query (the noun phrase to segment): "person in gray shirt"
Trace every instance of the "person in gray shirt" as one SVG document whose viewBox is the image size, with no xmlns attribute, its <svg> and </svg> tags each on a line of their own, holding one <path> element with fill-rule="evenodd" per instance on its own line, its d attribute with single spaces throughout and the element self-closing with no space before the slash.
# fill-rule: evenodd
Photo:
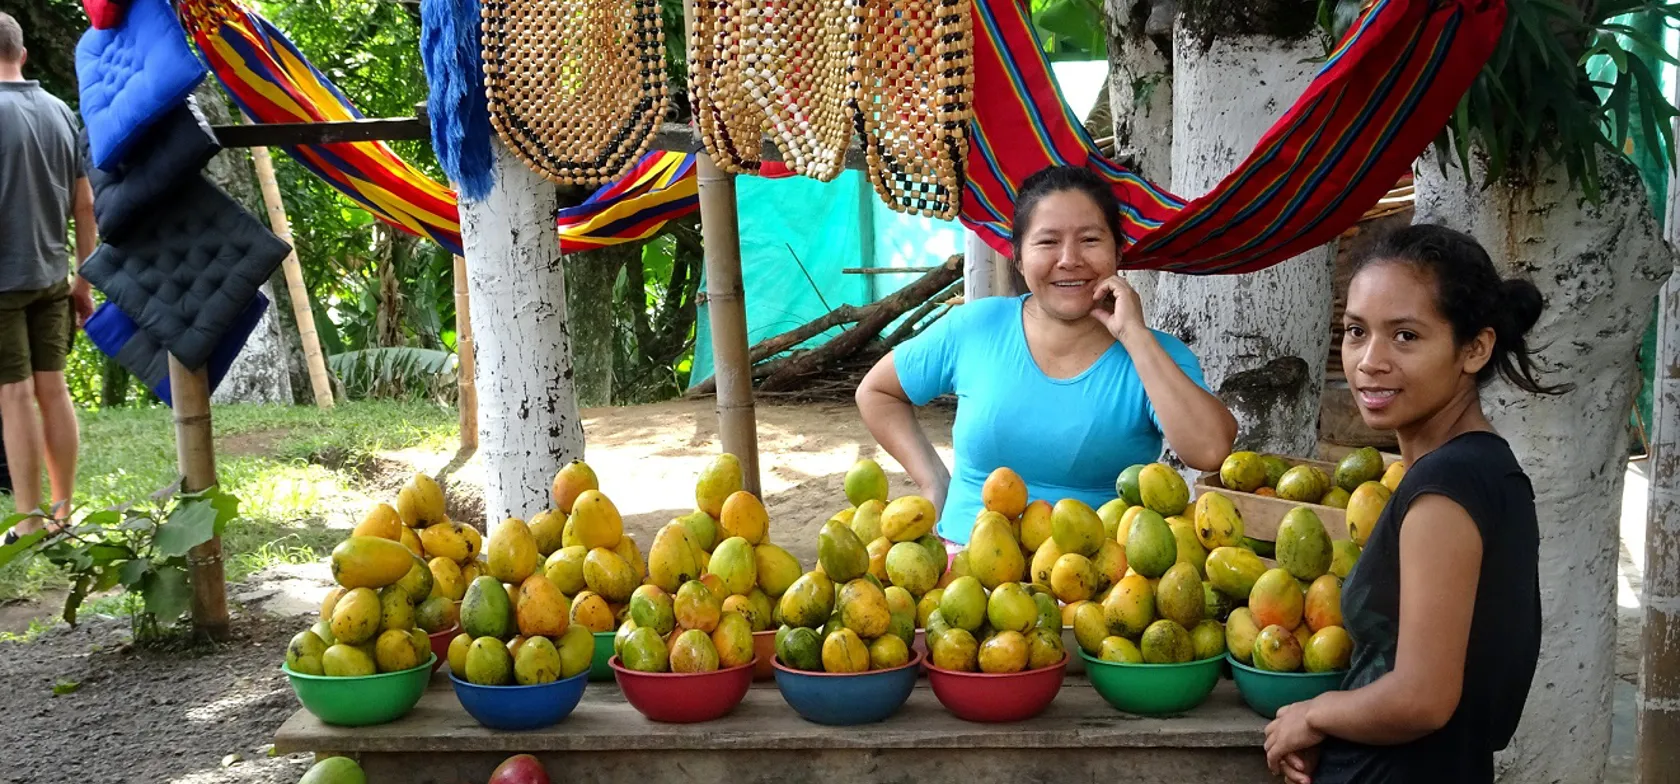
<svg viewBox="0 0 1680 784">
<path fill-rule="evenodd" d="M 86 163 L 77 140 L 77 117 L 64 103 L 21 75 L 26 56 L 22 30 L 16 19 L 0 11 L 0 206 L 0 328 L 0 425 L 17 511 L 32 512 L 42 508 L 41 468 L 44 462 L 52 491 L 52 517 L 55 523 L 67 517 L 74 484 L 79 445 L 79 427 L 64 375 L 66 358 L 76 331 L 94 311 L 90 285 L 78 276 L 71 280 L 66 243 L 68 218 L 74 218 L 75 250 L 78 266 L 93 252 L 97 236 Z M 31 533 L 44 524 L 37 516 L 21 522 L 13 533 Z"/>
</svg>

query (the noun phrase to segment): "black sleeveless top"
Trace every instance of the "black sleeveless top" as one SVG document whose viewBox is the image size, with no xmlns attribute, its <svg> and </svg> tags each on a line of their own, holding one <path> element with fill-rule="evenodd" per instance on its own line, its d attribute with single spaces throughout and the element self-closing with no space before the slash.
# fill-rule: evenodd
<svg viewBox="0 0 1680 784">
<path fill-rule="evenodd" d="M 1413 464 L 1384 510 L 1341 594 L 1345 625 L 1355 645 L 1343 688 L 1354 689 L 1370 684 L 1394 669 L 1400 620 L 1400 530 L 1406 510 L 1423 494 L 1441 495 L 1463 506 L 1480 531 L 1483 550 L 1460 701 L 1448 723 L 1437 731 L 1404 745 L 1368 746 L 1330 737 L 1325 741 L 1314 784 L 1493 782 L 1493 755 L 1509 743 L 1517 727 L 1536 666 L 1541 628 L 1538 583 L 1538 534 L 1532 487 L 1506 441 L 1494 433 L 1478 431 L 1459 435 Z"/>
</svg>

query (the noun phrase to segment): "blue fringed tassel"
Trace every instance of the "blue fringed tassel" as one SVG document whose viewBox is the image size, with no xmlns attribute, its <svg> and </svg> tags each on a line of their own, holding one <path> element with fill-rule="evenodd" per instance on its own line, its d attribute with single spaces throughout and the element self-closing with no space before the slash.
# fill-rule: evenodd
<svg viewBox="0 0 1680 784">
<path fill-rule="evenodd" d="M 428 108 L 435 154 L 443 171 L 454 183 L 461 197 L 478 201 L 487 196 L 494 183 L 490 125 L 484 88 L 480 38 L 479 0 L 421 0 L 421 56 L 429 87 Z"/>
</svg>

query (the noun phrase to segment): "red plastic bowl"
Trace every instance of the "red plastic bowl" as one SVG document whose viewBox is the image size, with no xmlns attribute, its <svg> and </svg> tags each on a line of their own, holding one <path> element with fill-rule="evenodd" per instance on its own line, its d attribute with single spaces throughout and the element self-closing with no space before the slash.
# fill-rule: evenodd
<svg viewBox="0 0 1680 784">
<path fill-rule="evenodd" d="M 460 632 L 459 623 L 448 629 L 428 635 L 432 651 L 437 656 L 432 666 L 432 673 L 438 671 L 447 661 L 449 647 L 452 641 Z"/>
<path fill-rule="evenodd" d="M 753 679 L 755 682 L 773 680 L 774 676 L 774 668 L 772 663 L 775 658 L 775 630 L 768 630 L 753 633 L 753 640 L 756 659 Z"/>
<path fill-rule="evenodd" d="M 608 660 L 617 682 L 627 701 L 649 720 L 670 723 L 691 723 L 709 721 L 726 715 L 742 701 L 751 685 L 757 658 L 747 664 L 707 673 L 648 673 L 629 670 L 623 667 L 617 655 Z"/>
<path fill-rule="evenodd" d="M 966 721 L 991 723 L 1021 721 L 1038 715 L 1054 700 L 1062 685 L 1068 661 L 1066 653 L 1062 661 L 1052 666 L 1015 673 L 997 674 L 959 672 L 939 668 L 929 663 L 926 667 L 929 683 L 937 698 L 951 713 Z"/>
</svg>

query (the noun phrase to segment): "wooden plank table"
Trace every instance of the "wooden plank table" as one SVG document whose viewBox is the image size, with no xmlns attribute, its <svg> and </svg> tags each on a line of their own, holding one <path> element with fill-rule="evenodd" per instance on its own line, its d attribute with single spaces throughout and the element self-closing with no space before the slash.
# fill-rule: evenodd
<svg viewBox="0 0 1680 784">
<path fill-rule="evenodd" d="M 1261 751 L 1265 721 L 1242 704 L 1232 683 L 1224 680 L 1205 704 L 1178 718 L 1143 718 L 1118 712 L 1101 699 L 1083 677 L 1069 676 L 1055 702 L 1040 717 L 1014 724 L 972 724 L 948 714 L 922 679 L 902 711 L 881 724 L 833 728 L 802 720 L 782 699 L 773 682 L 757 683 L 732 714 L 707 724 L 677 725 L 649 722 L 632 708 L 612 682 L 591 683 L 577 711 L 557 726 L 519 733 L 483 729 L 459 707 L 446 675 L 438 674 L 413 712 L 395 723 L 365 728 L 332 728 L 300 709 L 275 734 L 276 751 L 334 753 L 359 758 L 371 784 L 482 784 L 499 761 L 521 752 L 537 754 L 557 781 L 638 784 L 672 781 L 724 784 L 896 782 L 1126 782 L 1130 784 L 1157 782 L 1271 782 Z"/>
</svg>

